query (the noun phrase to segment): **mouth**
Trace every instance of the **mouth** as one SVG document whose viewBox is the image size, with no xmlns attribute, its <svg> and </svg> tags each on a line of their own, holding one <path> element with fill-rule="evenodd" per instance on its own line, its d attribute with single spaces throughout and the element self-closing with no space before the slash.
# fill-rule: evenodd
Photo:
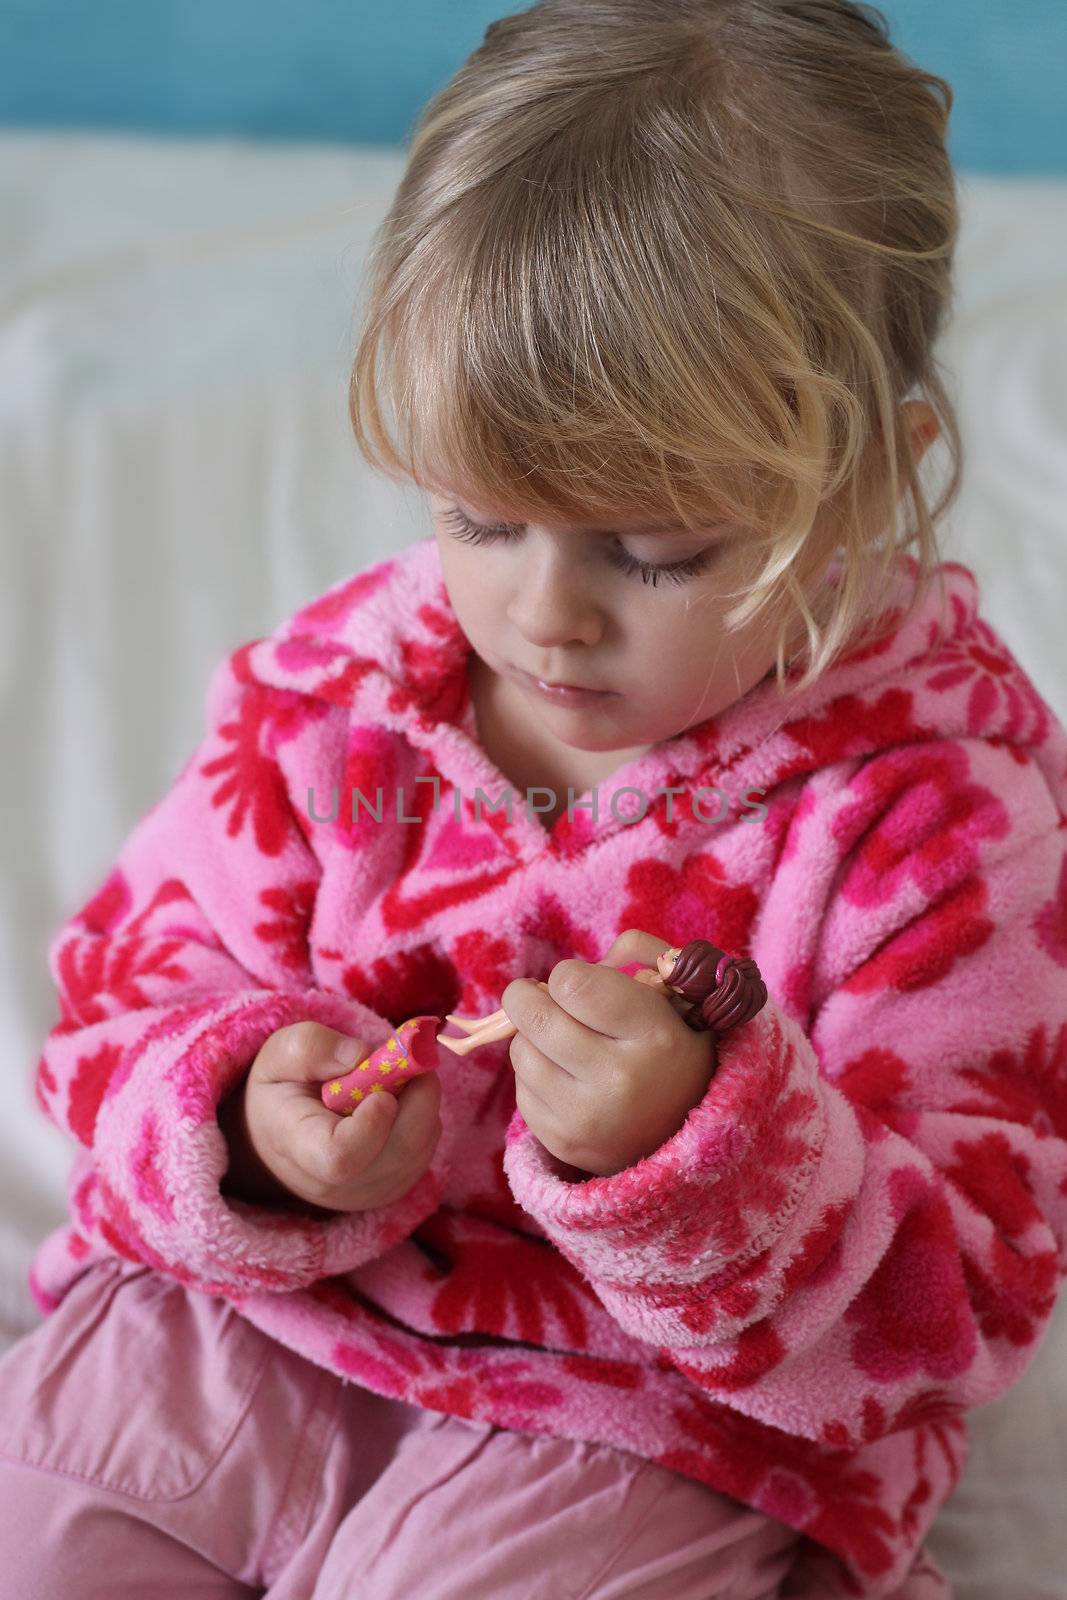
<svg viewBox="0 0 1067 1600">
<path fill-rule="evenodd" d="M 542 687 L 551 689 L 572 690 L 576 692 L 599 693 L 611 692 L 595 686 L 554 680 L 543 679 L 530 674 L 525 674 Z"/>
<path fill-rule="evenodd" d="M 509 669 L 521 684 L 537 692 L 543 697 L 564 704 L 590 703 L 606 700 L 615 696 L 617 691 L 596 688 L 589 686 L 541 679 L 518 668 Z"/>
</svg>

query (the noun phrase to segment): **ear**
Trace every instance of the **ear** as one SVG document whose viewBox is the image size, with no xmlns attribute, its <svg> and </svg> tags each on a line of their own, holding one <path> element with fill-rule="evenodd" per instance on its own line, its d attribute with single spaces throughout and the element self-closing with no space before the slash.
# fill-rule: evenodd
<svg viewBox="0 0 1067 1600">
<path fill-rule="evenodd" d="M 904 424 L 910 435 L 911 447 L 916 466 L 920 463 L 927 449 L 940 432 L 940 425 L 933 409 L 926 401 L 912 400 L 905 403 L 902 409 Z"/>
</svg>

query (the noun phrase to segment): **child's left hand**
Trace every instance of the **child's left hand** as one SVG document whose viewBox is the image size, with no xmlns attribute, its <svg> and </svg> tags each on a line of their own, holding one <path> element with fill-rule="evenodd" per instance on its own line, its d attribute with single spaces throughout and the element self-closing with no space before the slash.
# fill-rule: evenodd
<svg viewBox="0 0 1067 1600">
<path fill-rule="evenodd" d="M 714 1034 L 689 1028 L 661 990 L 653 989 L 614 969 L 636 960 L 652 967 L 669 943 L 639 930 L 629 930 L 618 938 L 602 964 L 567 958 L 553 966 L 546 990 L 528 979 L 513 980 L 502 993 L 501 1006 L 518 1030 L 509 1048 L 516 1079 L 516 1104 L 530 1129 L 553 1156 L 592 1175 L 611 1176 L 647 1157 L 680 1129 L 690 1109 L 703 1098 L 716 1066 Z"/>
</svg>

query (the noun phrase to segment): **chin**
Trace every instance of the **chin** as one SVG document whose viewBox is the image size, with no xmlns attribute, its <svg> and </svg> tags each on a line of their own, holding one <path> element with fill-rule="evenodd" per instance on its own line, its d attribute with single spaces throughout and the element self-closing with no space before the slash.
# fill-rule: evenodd
<svg viewBox="0 0 1067 1600">
<path fill-rule="evenodd" d="M 654 741 L 638 732 L 607 725 L 601 720 L 598 725 L 592 725 L 595 714 L 585 713 L 591 719 L 588 728 L 574 726 L 575 713 L 568 713 L 566 721 L 562 718 L 557 722 L 542 722 L 560 743 L 570 748 L 590 753 L 608 752 Z"/>
</svg>

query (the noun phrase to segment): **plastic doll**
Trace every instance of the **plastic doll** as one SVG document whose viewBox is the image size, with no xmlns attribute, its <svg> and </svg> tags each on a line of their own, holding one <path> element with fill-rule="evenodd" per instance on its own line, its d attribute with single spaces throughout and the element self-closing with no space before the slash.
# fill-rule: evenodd
<svg viewBox="0 0 1067 1600">
<path fill-rule="evenodd" d="M 654 969 L 645 967 L 632 975 L 635 981 L 660 989 L 691 1029 L 713 1031 L 716 1039 L 755 1016 L 767 1001 L 768 992 L 754 960 L 731 957 L 710 942 L 698 939 L 662 952 Z M 442 1019 L 435 1015 L 420 1015 L 404 1021 L 372 1054 L 345 1075 L 326 1082 L 321 1089 L 324 1104 L 341 1114 L 351 1114 L 367 1093 L 395 1092 L 414 1076 L 437 1069 L 437 1043 L 462 1056 L 488 1043 L 506 1040 L 517 1031 L 502 1009 L 480 1019 L 447 1014 L 444 1021 L 460 1028 L 465 1036 L 458 1039 L 441 1033 Z"/>
</svg>

